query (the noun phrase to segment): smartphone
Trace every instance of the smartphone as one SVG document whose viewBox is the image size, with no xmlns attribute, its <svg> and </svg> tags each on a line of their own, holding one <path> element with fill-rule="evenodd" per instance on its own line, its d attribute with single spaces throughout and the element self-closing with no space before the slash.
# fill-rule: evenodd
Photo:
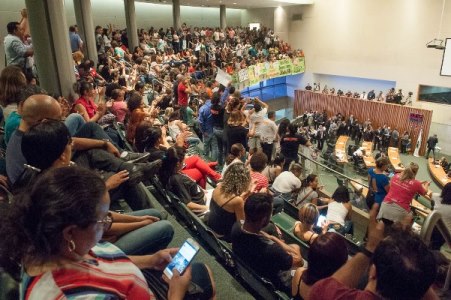
<svg viewBox="0 0 451 300">
<path fill-rule="evenodd" d="M 164 270 L 164 274 L 170 279 L 172 278 L 173 274 L 172 269 L 176 268 L 181 275 L 189 265 L 195 256 L 198 252 L 200 248 L 199 244 L 189 237 L 183 244 L 175 256 L 173 257 L 171 262 L 167 266 Z"/>
<path fill-rule="evenodd" d="M 326 216 L 322 215 L 319 215 L 318 220 L 316 226 L 318 227 L 322 227 L 324 223 L 326 220 Z"/>
</svg>

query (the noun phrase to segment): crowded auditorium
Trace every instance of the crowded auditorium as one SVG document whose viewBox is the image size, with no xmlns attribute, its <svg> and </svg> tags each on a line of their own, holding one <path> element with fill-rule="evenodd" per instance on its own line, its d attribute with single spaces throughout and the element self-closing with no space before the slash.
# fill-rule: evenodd
<svg viewBox="0 0 451 300">
<path fill-rule="evenodd" d="M 441 0 L 360 1 L 356 0 L 39 0 L 0 1 L 0 33 L 3 44 L 0 53 L 0 141 L 0 299 L 282 299 L 329 300 L 342 299 L 451 299 L 451 80 L 451 3 Z"/>
</svg>

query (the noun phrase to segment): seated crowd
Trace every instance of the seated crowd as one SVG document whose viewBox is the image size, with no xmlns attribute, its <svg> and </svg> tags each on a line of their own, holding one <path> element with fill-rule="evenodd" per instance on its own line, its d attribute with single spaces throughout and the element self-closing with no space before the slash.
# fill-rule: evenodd
<svg viewBox="0 0 451 300">
<path fill-rule="evenodd" d="M 375 204 L 370 213 L 367 243 L 360 253 L 349 259 L 343 234 L 352 234 L 350 191 L 344 186 L 338 187 L 330 198 L 321 197 L 317 174 L 306 174 L 299 162 L 299 146 L 311 147 L 314 140 L 296 121 L 285 120 L 276 126 L 274 112 L 260 99 L 244 99 L 234 87 L 218 85 L 213 79 L 218 64 L 229 72 L 280 55 L 293 55 L 286 43 L 278 40 L 271 30 L 189 28 L 185 25 L 179 30 L 140 30 L 140 46 L 132 53 L 128 53 L 126 32 L 96 29 L 100 63 L 97 69 L 90 60 L 80 59 L 81 43 L 74 53 L 74 64 L 79 80 L 76 86 L 78 97 L 71 103 L 59 95 L 50 96 L 36 86 L 30 87 L 19 67 L 9 66 L 2 71 L 0 78 L 0 103 L 11 111 L 4 126 L 11 132 L 6 147 L 6 174 L 14 197 L 4 207 L 0 224 L 0 265 L 22 281 L 22 296 L 26 299 L 58 298 L 62 296 L 119 299 L 150 299 L 156 287 L 148 284 L 140 269 L 163 270 L 178 249 L 168 248 L 175 231 L 164 213 L 152 208 L 141 182 L 150 185 L 158 181 L 204 220 L 218 238 L 231 243 L 233 252 L 258 274 L 270 280 L 277 288 L 298 299 L 435 299 L 433 288 L 437 272 L 435 259 L 421 239 L 411 232 L 408 201 L 414 196 L 401 190 L 413 184 L 417 193 L 426 194 L 428 185 L 414 179 L 419 166 L 411 165 L 392 179 L 387 195 Z M 166 279 L 169 299 L 211 299 L 215 297 L 215 285 L 211 271 L 206 265 L 195 263 L 184 273 Z M 292 233 L 310 245 L 307 269 L 299 245 L 286 243 L 270 216 L 282 210 L 287 201 L 299 208 L 299 220 Z M 337 136 L 339 130 L 360 136 L 360 127 L 340 115 L 328 120 L 322 113 L 307 117 L 307 125 Z M 449 203 L 449 183 L 441 195 L 434 195 L 447 210 Z M 320 212 L 328 209 L 319 232 L 316 227 Z M 122 198 L 131 209 L 131 213 L 119 213 Z M 374 176 L 385 169 L 380 160 Z M 208 182 L 216 186 L 208 198 Z M 386 136 L 390 128 L 381 129 L 381 136 Z M 368 120 L 365 129 L 374 133 Z M 394 143 L 395 139 L 392 131 L 388 143 Z"/>
</svg>

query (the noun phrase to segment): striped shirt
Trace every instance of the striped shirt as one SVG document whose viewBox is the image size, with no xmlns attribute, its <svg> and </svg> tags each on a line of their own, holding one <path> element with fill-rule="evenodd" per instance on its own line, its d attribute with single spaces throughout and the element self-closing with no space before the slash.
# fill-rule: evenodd
<svg viewBox="0 0 451 300">
<path fill-rule="evenodd" d="M 251 179 L 254 181 L 256 181 L 256 187 L 255 189 L 257 192 L 264 188 L 268 188 L 269 184 L 269 182 L 266 176 L 265 177 L 262 173 L 256 172 L 251 172 Z"/>
<path fill-rule="evenodd" d="M 145 279 L 141 272 L 120 249 L 112 244 L 106 242 L 102 242 L 93 247 L 89 253 L 94 258 L 67 264 L 57 269 L 32 277 L 23 272 L 20 294 L 20 300 L 37 299 L 91 299 L 95 300 L 108 299 L 155 299 L 154 295 L 149 289 Z"/>
</svg>

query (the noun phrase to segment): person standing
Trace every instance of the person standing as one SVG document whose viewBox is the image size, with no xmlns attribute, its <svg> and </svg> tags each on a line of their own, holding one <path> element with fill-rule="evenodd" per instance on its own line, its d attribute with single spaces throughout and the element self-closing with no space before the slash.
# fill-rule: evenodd
<svg viewBox="0 0 451 300">
<path fill-rule="evenodd" d="M 12 65 L 17 65 L 22 69 L 25 74 L 32 72 L 26 69 L 26 58 L 32 56 L 34 52 L 32 46 L 28 46 L 23 43 L 24 31 L 18 22 L 11 22 L 7 24 L 7 29 L 8 35 L 4 39 L 4 47 L 6 58 L 6 62 L 7 66 Z"/>
<path fill-rule="evenodd" d="M 214 132 L 213 128 L 214 128 L 212 112 L 211 110 L 212 106 L 211 100 L 207 97 L 205 93 L 201 93 L 201 97 L 205 103 L 199 110 L 199 115 L 198 119 L 201 130 L 203 135 L 204 149 L 204 156 L 209 156 L 213 161 L 217 161 L 218 151 L 218 147 L 216 138 L 213 133 Z"/>
<path fill-rule="evenodd" d="M 72 53 L 79 51 L 83 52 L 83 42 L 78 33 L 75 26 L 70 26 L 69 29 L 69 36 L 71 48 Z"/>
<path fill-rule="evenodd" d="M 320 125 L 318 129 L 316 134 L 317 146 L 318 150 L 322 151 L 324 143 L 325 137 L 326 139 L 326 134 L 325 129 L 323 125 Z"/>
<path fill-rule="evenodd" d="M 178 91 L 178 104 L 180 107 L 180 111 L 182 119 L 186 124 L 187 122 L 187 115 L 186 110 L 187 110 L 189 94 L 192 92 L 190 84 L 190 78 L 191 77 L 187 76 L 182 80 L 181 80 L 178 86 L 177 93 Z"/>
<path fill-rule="evenodd" d="M 259 125 L 260 131 L 260 140 L 263 153 L 265 153 L 269 162 L 272 161 L 273 147 L 274 143 L 277 139 L 277 126 L 275 122 L 275 112 L 271 110 L 268 114 L 268 119 L 264 119 L 264 121 Z"/>
<path fill-rule="evenodd" d="M 434 134 L 434 135 L 428 138 L 427 143 L 427 150 L 426 159 L 430 158 L 429 157 L 430 151 L 434 152 L 433 153 L 433 157 L 435 162 L 435 149 L 437 142 L 438 144 L 438 139 L 436 134 Z"/>
</svg>

